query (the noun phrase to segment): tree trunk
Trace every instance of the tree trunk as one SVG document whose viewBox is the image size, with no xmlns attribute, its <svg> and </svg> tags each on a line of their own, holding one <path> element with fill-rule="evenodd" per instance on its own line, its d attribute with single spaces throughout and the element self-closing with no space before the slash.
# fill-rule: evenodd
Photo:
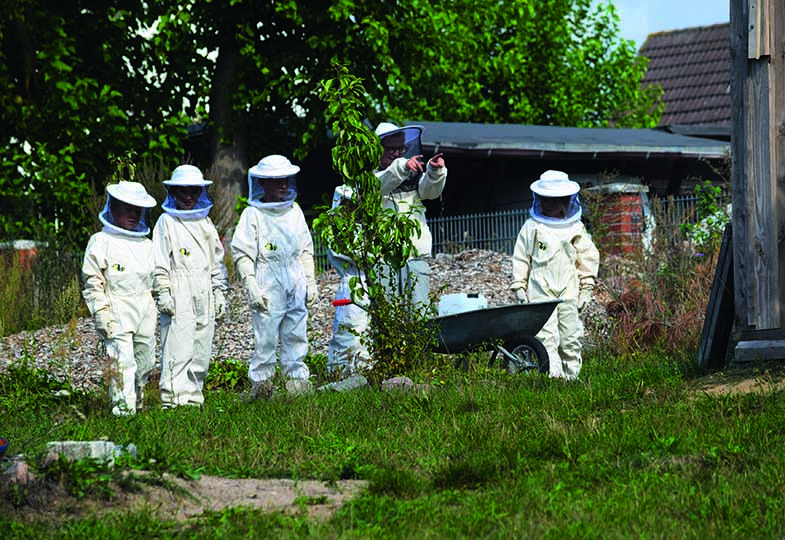
<svg viewBox="0 0 785 540">
<path fill-rule="evenodd" d="M 238 196 L 247 195 L 247 170 L 249 166 L 247 156 L 248 126 L 246 112 L 237 113 L 233 110 L 231 98 L 240 60 L 240 51 L 232 32 L 222 34 L 229 39 L 219 49 L 210 97 L 209 148 L 211 155 L 210 177 L 215 183 L 211 193 L 215 204 L 212 214 L 214 222 L 220 234 L 228 239 L 231 234 L 230 228 L 234 226 L 237 217 L 234 212 Z"/>
</svg>

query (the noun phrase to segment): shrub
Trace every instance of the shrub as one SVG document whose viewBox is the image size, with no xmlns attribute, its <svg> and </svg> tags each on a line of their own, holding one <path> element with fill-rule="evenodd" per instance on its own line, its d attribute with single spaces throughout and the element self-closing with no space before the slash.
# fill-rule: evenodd
<svg viewBox="0 0 785 540">
<path fill-rule="evenodd" d="M 611 338 L 607 344 L 612 354 L 631 355 L 642 350 L 662 350 L 671 353 L 697 350 L 713 279 L 719 248 L 719 242 L 708 242 L 701 251 L 696 251 L 693 244 L 683 241 L 678 228 L 658 225 L 654 235 L 654 250 L 648 253 L 641 250 L 627 255 L 624 259 L 612 258 L 604 260 L 601 269 L 601 280 L 606 286 L 611 299 L 607 306 L 608 314 L 612 319 Z M 651 206 L 658 224 L 665 224 L 661 205 L 655 200 Z"/>
<path fill-rule="evenodd" d="M 217 360 L 210 363 L 207 376 L 205 380 L 205 388 L 209 390 L 215 390 L 219 389 L 230 390 L 239 390 L 248 385 L 248 363 L 237 359 L 229 358 Z"/>
<path fill-rule="evenodd" d="M 76 315 L 87 314 L 82 300 L 79 277 L 81 261 L 81 254 L 69 250 L 70 243 L 64 237 L 51 234 L 40 234 L 36 242 L 36 251 L 27 264 L 22 263 L 19 252 L 4 250 L 0 258 L 0 335 L 6 336 L 26 330 L 31 331 L 47 326 L 66 323 Z"/>
<path fill-rule="evenodd" d="M 333 167 L 353 192 L 352 205 L 340 205 L 334 209 L 327 208 L 313 223 L 314 230 L 319 234 L 324 245 L 336 253 L 344 254 L 353 260 L 365 277 L 351 281 L 352 295 L 368 298 L 369 330 L 366 341 L 375 365 L 370 374 L 371 379 L 380 380 L 410 371 L 422 356 L 427 342 L 435 337 L 435 329 L 428 324 L 429 312 L 413 308 L 411 289 L 399 295 L 386 295 L 385 274 L 398 275 L 415 248 L 410 238 L 419 233 L 419 224 L 410 214 L 383 207 L 379 182 L 374 172 L 380 162 L 382 151 L 378 138 L 362 124 L 364 90 L 359 79 L 349 74 L 344 66 L 335 66 L 337 77 L 320 83 L 320 97 L 328 102 L 328 113 L 333 119 L 331 128 L 336 137 L 336 144 L 332 151 Z"/>
<path fill-rule="evenodd" d="M 690 243 L 701 249 L 714 249 L 721 241 L 725 225 L 729 223 L 731 218 L 731 205 L 721 205 L 722 187 L 713 185 L 708 181 L 704 181 L 697 184 L 694 189 L 697 199 L 695 211 L 699 219 L 698 223 L 682 223 L 680 229 Z"/>
</svg>

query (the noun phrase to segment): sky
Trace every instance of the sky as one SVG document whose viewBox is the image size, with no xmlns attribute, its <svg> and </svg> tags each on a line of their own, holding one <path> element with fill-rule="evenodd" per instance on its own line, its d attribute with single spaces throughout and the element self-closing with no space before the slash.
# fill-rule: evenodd
<svg viewBox="0 0 785 540">
<path fill-rule="evenodd" d="M 640 49 L 648 34 L 655 32 L 680 29 L 729 22 L 729 0 L 613 0 L 621 20 L 621 38 L 630 39 L 636 42 L 636 48 Z"/>
</svg>

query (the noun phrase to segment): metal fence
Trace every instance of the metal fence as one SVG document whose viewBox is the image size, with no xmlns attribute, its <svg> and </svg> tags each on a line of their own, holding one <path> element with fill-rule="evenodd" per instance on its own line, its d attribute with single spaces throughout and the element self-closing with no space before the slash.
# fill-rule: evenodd
<svg viewBox="0 0 785 540">
<path fill-rule="evenodd" d="M 685 195 L 687 196 L 674 197 L 659 200 L 662 217 L 658 216 L 663 224 L 677 227 L 679 224 L 688 223 L 695 224 L 707 216 L 699 215 L 697 204 L 698 200 L 696 195 Z M 718 204 L 723 205 L 730 203 L 730 194 L 723 194 L 719 197 Z"/>
<path fill-rule="evenodd" d="M 478 249 L 489 250 L 512 255 L 517 236 L 525 221 L 529 216 L 529 208 L 489 213 L 432 218 L 427 220 L 433 237 L 433 254 L 442 253 L 454 254 L 470 249 Z M 696 223 L 705 216 L 699 216 L 697 212 L 697 195 L 687 195 L 659 200 L 657 214 L 660 225 L 677 229 L 680 223 Z M 314 238 L 314 244 L 317 266 L 320 271 L 330 268 L 326 256 L 326 250 L 318 238 Z M 720 197 L 720 204 L 728 203 L 728 195 Z"/>
<path fill-rule="evenodd" d="M 529 208 L 489 213 L 447 217 L 431 218 L 428 222 L 433 238 L 433 253 L 457 253 L 470 249 L 480 249 L 512 254 L 517 236 L 529 214 Z"/>
</svg>

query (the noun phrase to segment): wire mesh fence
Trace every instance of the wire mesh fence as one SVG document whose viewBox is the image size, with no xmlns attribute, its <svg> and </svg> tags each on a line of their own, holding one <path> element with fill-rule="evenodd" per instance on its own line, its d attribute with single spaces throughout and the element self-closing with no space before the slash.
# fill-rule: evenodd
<svg viewBox="0 0 785 540">
<path fill-rule="evenodd" d="M 529 216 L 529 208 L 487 213 L 435 218 L 427 220 L 433 237 L 433 253 L 457 253 L 470 249 L 479 249 L 512 254 L 517 236 L 525 221 Z"/>
<path fill-rule="evenodd" d="M 529 208 L 496 212 L 432 218 L 427 220 L 433 239 L 432 254 L 445 253 L 452 254 L 471 249 L 489 250 L 512 255 L 518 234 L 525 221 L 529 216 Z M 696 223 L 704 217 L 697 214 L 697 195 L 687 195 L 659 200 L 656 220 L 660 226 L 677 230 L 681 223 Z M 322 271 L 329 268 L 326 249 L 319 238 L 314 237 L 314 247 L 318 270 Z M 724 205 L 728 200 L 728 195 L 723 195 L 718 202 Z"/>
</svg>

